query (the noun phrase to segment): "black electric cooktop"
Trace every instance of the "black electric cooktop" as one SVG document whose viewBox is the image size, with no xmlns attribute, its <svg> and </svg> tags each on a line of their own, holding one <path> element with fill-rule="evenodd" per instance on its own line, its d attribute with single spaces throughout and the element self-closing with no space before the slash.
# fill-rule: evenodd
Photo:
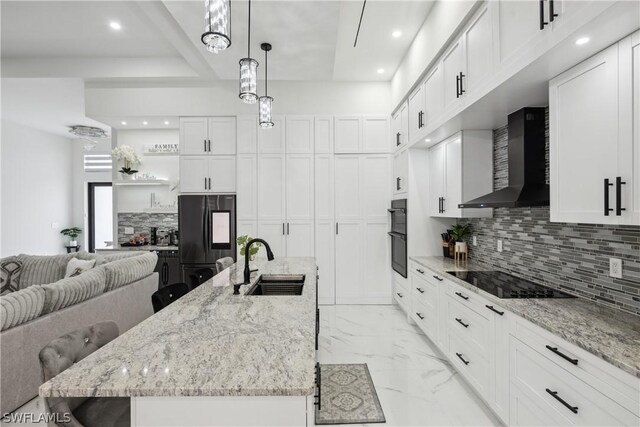
<svg viewBox="0 0 640 427">
<path fill-rule="evenodd" d="M 513 298 L 576 298 L 569 294 L 499 271 L 477 271 L 459 272 L 449 271 L 448 273 L 477 287 L 500 298 L 506 299 Z"/>
</svg>

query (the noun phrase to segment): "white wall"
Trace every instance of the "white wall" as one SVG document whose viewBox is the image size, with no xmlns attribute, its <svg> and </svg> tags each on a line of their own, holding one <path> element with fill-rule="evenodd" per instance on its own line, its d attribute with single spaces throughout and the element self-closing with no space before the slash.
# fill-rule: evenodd
<svg viewBox="0 0 640 427">
<path fill-rule="evenodd" d="M 73 143 L 70 139 L 50 134 L 8 121 L 3 120 L 1 132 L 2 142 L 1 173 L 1 213 L 2 228 L 1 255 L 6 256 L 20 253 L 43 254 L 52 254 L 66 252 L 64 248 L 65 238 L 59 233 L 62 228 L 83 225 L 74 223 L 73 212 L 72 179 L 73 175 L 72 158 L 72 149 Z"/>
<path fill-rule="evenodd" d="M 163 143 L 174 144 L 179 143 L 179 131 L 175 129 L 159 130 L 151 129 L 149 130 L 118 130 L 117 135 L 117 145 L 129 145 L 136 149 L 143 163 L 136 168 L 140 174 L 147 173 L 154 175 L 157 179 L 165 179 L 169 181 L 170 186 L 117 186 L 115 191 L 117 212 L 141 212 L 146 208 L 150 208 L 150 198 L 153 191 L 156 195 L 156 201 L 164 206 L 177 202 L 177 189 L 171 192 L 171 188 L 175 186 L 179 178 L 179 155 L 143 155 L 144 146 L 148 144 Z M 114 159 L 114 169 L 119 170 L 122 165 Z M 117 175 L 120 180 L 120 174 Z"/>
<path fill-rule="evenodd" d="M 217 82 L 211 85 L 193 87 L 121 88 L 109 88 L 87 87 L 85 91 L 87 116 L 103 120 L 110 117 L 163 116 L 232 115 L 257 114 L 257 106 L 244 104 L 238 99 L 238 84 L 236 80 Z M 312 115 L 331 114 L 390 114 L 390 84 L 386 82 L 359 83 L 355 82 L 292 82 L 276 81 L 269 83 L 269 95 L 274 97 L 273 114 L 307 114 Z"/>
<path fill-rule="evenodd" d="M 393 110 L 408 93 L 412 87 L 437 57 L 442 49 L 453 35 L 459 31 L 469 15 L 479 2 L 475 0 L 464 0 L 448 1 L 440 0 L 435 3 L 421 28 L 418 32 L 396 72 L 391 81 L 391 103 Z"/>
</svg>

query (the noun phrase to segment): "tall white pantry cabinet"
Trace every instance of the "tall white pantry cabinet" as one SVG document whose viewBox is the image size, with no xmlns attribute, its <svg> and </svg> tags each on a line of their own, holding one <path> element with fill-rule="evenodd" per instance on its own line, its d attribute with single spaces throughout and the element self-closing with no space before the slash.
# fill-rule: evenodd
<svg viewBox="0 0 640 427">
<path fill-rule="evenodd" d="M 375 304 L 391 302 L 390 272 L 387 209 L 391 199 L 390 120 L 389 116 L 318 116 L 288 115 L 274 117 L 275 128 L 267 130 L 258 128 L 256 116 L 234 116 L 234 156 L 233 191 L 237 196 L 237 234 L 263 238 L 270 244 L 275 256 L 315 256 L 319 269 L 319 304 Z M 209 152 L 209 123 L 218 123 L 220 118 L 181 118 L 181 164 L 196 156 L 215 156 Z M 182 192 L 208 193 L 210 188 L 197 187 L 196 178 L 186 180 L 195 184 Z M 181 170 L 181 181 L 194 173 L 192 169 L 198 170 L 196 165 Z M 185 146 L 183 136 L 194 140 Z"/>
</svg>

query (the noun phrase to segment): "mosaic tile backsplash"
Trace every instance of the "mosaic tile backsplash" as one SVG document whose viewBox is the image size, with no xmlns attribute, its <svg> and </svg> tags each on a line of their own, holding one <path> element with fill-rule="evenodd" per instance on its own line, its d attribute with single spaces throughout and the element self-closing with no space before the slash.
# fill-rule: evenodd
<svg viewBox="0 0 640 427">
<path fill-rule="evenodd" d="M 149 232 L 151 227 L 157 227 L 161 229 L 178 229 L 178 213 L 118 213 L 118 240 L 120 243 L 128 241 L 133 236 L 130 234 L 125 234 L 124 229 L 127 227 L 133 227 L 135 235 L 142 232 Z"/>
<path fill-rule="evenodd" d="M 549 207 L 494 209 L 494 217 L 458 221 L 472 223 L 473 234 L 477 236 L 478 244 L 470 247 L 470 258 L 475 261 L 551 287 L 629 312 L 640 315 L 640 227 L 584 224 L 550 223 Z M 504 188 L 508 182 L 507 146 L 508 142 L 507 126 L 494 130 L 494 189 Z M 623 279 L 609 278 L 609 257 L 621 258 L 623 262 Z M 498 238 L 503 241 L 503 253 L 496 250 Z M 548 123 L 547 119 L 547 178 L 548 182 Z"/>
</svg>

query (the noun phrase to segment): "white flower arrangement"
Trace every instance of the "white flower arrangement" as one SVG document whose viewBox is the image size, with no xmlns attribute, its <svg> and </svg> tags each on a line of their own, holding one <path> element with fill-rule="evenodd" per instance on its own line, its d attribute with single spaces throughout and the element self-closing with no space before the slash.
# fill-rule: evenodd
<svg viewBox="0 0 640 427">
<path fill-rule="evenodd" d="M 124 164 L 123 168 L 118 172 L 129 175 L 133 175 L 139 171 L 132 169 L 132 165 L 140 165 L 141 161 L 136 151 L 133 147 L 126 145 L 120 145 L 112 150 L 112 156 L 119 160 L 123 160 Z"/>
</svg>

